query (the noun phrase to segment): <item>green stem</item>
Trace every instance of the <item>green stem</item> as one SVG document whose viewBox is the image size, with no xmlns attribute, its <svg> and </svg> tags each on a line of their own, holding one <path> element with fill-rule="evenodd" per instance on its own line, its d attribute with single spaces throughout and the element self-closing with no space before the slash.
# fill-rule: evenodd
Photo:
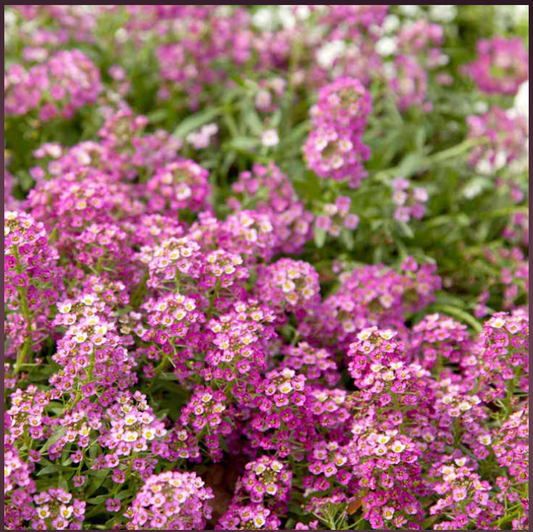
<svg viewBox="0 0 533 532">
<path fill-rule="evenodd" d="M 18 374 L 26 360 L 26 357 L 31 346 L 32 325 L 31 320 L 31 316 L 28 305 L 27 298 L 27 288 L 18 287 L 17 290 L 18 291 L 21 303 L 21 307 L 24 318 L 26 322 L 26 338 L 21 352 L 17 354 L 16 365 L 15 363 L 14 373 Z M 22 273 L 22 269 L 19 258 L 18 252 L 15 248 L 14 253 L 17 263 L 17 271 L 20 276 Z"/>
<path fill-rule="evenodd" d="M 428 169 L 435 164 L 440 163 L 449 159 L 460 155 L 477 145 L 485 143 L 486 139 L 466 139 L 466 140 L 452 147 L 422 158 L 420 162 L 420 166 L 419 170 Z M 373 176 L 375 180 L 386 181 L 393 177 L 396 177 L 398 173 L 401 173 L 401 165 L 378 172 Z"/>
</svg>

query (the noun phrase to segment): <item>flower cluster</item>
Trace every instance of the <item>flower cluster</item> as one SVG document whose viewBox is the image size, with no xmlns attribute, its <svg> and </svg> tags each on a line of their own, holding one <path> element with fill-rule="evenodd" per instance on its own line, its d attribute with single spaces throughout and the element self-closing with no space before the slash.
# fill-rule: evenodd
<svg viewBox="0 0 533 532">
<path fill-rule="evenodd" d="M 252 171 L 241 172 L 238 179 L 231 187 L 236 196 L 228 198 L 228 203 L 233 209 L 254 208 L 254 210 L 268 214 L 279 242 L 279 249 L 285 253 L 295 253 L 300 252 L 302 247 L 310 237 L 313 214 L 306 210 L 299 199 L 289 178 L 275 164 L 271 163 L 267 166 L 254 164 Z"/>
<path fill-rule="evenodd" d="M 490 40 L 484 38 L 478 42 L 476 47 L 477 53 L 477 58 L 463 69 L 471 77 L 481 91 L 490 94 L 494 93 L 508 95 L 514 95 L 522 82 L 528 79 L 528 68 L 529 60 L 527 51 L 524 46 L 521 39 L 517 37 L 508 39 L 498 36 Z"/>
<path fill-rule="evenodd" d="M 427 191 L 423 188 L 419 187 L 413 187 L 408 180 L 401 178 L 397 178 L 392 183 L 392 200 L 396 207 L 393 216 L 395 220 L 408 223 L 411 218 L 418 219 L 422 218 L 426 210 L 424 204 L 428 199 Z"/>
<path fill-rule="evenodd" d="M 241 480 L 242 491 L 248 493 L 252 503 L 263 503 L 264 499 L 270 498 L 276 501 L 287 502 L 289 498 L 292 474 L 283 463 L 275 459 L 264 456 L 256 461 L 246 464 L 245 469 L 245 473 Z"/>
<path fill-rule="evenodd" d="M 489 493 L 492 487 L 470 468 L 466 457 L 460 456 L 455 458 L 451 457 L 434 466 L 431 473 L 435 480 L 434 490 L 442 496 L 436 504 L 430 508 L 430 514 L 438 516 L 443 520 L 434 526 L 436 530 L 450 530 L 461 529 L 471 525 L 484 529 L 494 518 L 503 514 L 503 508 L 499 504 L 490 500 Z"/>
<path fill-rule="evenodd" d="M 148 200 L 147 205 L 148 212 L 166 215 L 170 217 L 176 217 L 185 210 L 195 212 L 205 209 L 207 205 L 207 198 L 210 193 L 207 171 L 197 164 L 189 160 L 174 162 L 159 168 L 156 174 L 146 183 L 146 191 Z"/>
<path fill-rule="evenodd" d="M 206 487 L 202 479 L 194 473 L 168 471 L 158 475 L 154 475 L 147 479 L 141 490 L 136 496 L 125 515 L 129 520 L 127 524 L 127 530 L 199 530 L 204 529 L 206 520 L 211 518 L 211 507 L 208 501 L 214 497 L 211 489 Z"/>
<path fill-rule="evenodd" d="M 304 147 L 304 151 L 308 167 L 317 173 L 321 178 L 329 178 L 340 181 L 348 180 L 349 188 L 357 188 L 366 174 L 362 163 L 370 157 L 370 150 L 362 141 L 362 134 L 365 128 L 371 109 L 371 95 L 358 80 L 353 78 L 339 78 L 333 83 L 324 87 L 320 92 L 317 104 L 312 108 L 311 113 L 313 129 Z"/>
<path fill-rule="evenodd" d="M 405 335 L 405 312 L 413 312 L 424 307 L 432 301 L 434 292 L 441 286 L 441 279 L 435 272 L 434 265 L 427 264 L 417 265 L 413 260 L 408 260 L 403 265 L 404 273 L 400 274 L 384 265 L 366 266 L 343 273 L 340 277 L 340 285 L 337 291 L 323 300 L 321 304 L 308 320 L 301 325 L 301 333 L 307 338 L 313 339 L 325 334 L 328 338 L 327 343 L 347 348 L 354 339 L 356 334 L 366 327 L 375 326 L 394 329 L 398 334 Z"/>
<path fill-rule="evenodd" d="M 12 530 L 107 529 L 111 530 L 526 529 L 529 525 L 528 479 L 529 383 L 527 120 L 527 51 L 515 34 L 524 32 L 506 6 L 298 5 L 137 5 L 83 6 L 11 5 L 5 7 L 4 324 L 4 528 Z M 466 72 L 481 89 L 469 95 Z"/>
<path fill-rule="evenodd" d="M 195 389 L 191 398 L 182 410 L 180 418 L 180 423 L 185 427 L 191 427 L 199 440 L 205 433 L 205 444 L 208 450 L 209 454 L 215 461 L 219 461 L 222 457 L 222 451 L 220 441 L 220 437 L 228 436 L 231 432 L 232 428 L 230 422 L 232 414 L 231 408 L 228 408 L 228 402 L 225 395 L 221 390 L 214 392 L 208 387 L 197 386 Z"/>
<path fill-rule="evenodd" d="M 420 107 L 425 111 L 431 110 L 432 104 L 427 101 L 428 81 L 427 73 L 421 65 L 413 58 L 409 56 L 400 55 L 395 59 L 391 77 L 389 81 L 391 89 L 394 91 L 398 99 L 398 107 L 403 111 L 416 106 Z"/>
<path fill-rule="evenodd" d="M 513 117 L 503 110 L 497 107 L 493 107 L 483 115 L 474 115 L 467 118 L 469 129 L 469 138 L 482 142 L 471 150 L 470 164 L 481 174 L 490 175 L 514 165 L 518 170 L 523 166 L 523 162 L 527 155 L 528 125 L 523 116 Z"/>
<path fill-rule="evenodd" d="M 245 505 L 239 504 L 233 504 L 220 520 L 216 528 L 220 530 L 279 530 L 281 522 L 274 512 L 260 504 L 249 504 Z"/>
<path fill-rule="evenodd" d="M 359 217 L 355 214 L 350 212 L 351 199 L 348 197 L 338 196 L 334 204 L 326 204 L 322 207 L 324 213 L 316 218 L 315 226 L 325 231 L 332 236 L 334 237 L 338 237 L 343 228 L 353 230 L 357 228 L 359 221 Z"/>
<path fill-rule="evenodd" d="M 261 271 L 257 286 L 258 295 L 264 302 L 269 301 L 275 309 L 279 309 L 279 312 L 288 311 L 303 311 L 317 304 L 320 297 L 318 275 L 312 266 L 306 262 L 287 259 L 281 259 Z"/>
<path fill-rule="evenodd" d="M 4 302 L 8 309 L 18 312 L 7 315 L 5 333 L 9 341 L 6 355 L 11 359 L 19 349 L 24 353 L 31 347 L 37 351 L 50 331 L 50 314 L 51 308 L 57 300 L 61 282 L 57 277 L 59 270 L 57 265 L 58 251 L 48 243 L 48 236 L 43 224 L 25 212 L 7 211 L 4 215 Z M 24 363 L 24 354 L 17 362 Z"/>
<path fill-rule="evenodd" d="M 328 386 L 333 386 L 339 381 L 340 377 L 336 363 L 331 354 L 328 350 L 315 348 L 306 342 L 300 342 L 295 346 L 287 346 L 284 352 L 284 358 L 279 367 L 287 367 L 304 374 L 308 383 L 322 383 Z"/>
<path fill-rule="evenodd" d="M 528 482 L 529 476 L 528 470 L 529 466 L 529 407 L 527 404 L 525 407 L 511 414 L 508 420 L 504 422 L 498 432 L 496 441 L 493 442 L 492 447 L 497 458 L 499 465 L 508 468 L 509 474 L 516 482 L 521 483 Z"/>
<path fill-rule="evenodd" d="M 47 530 L 51 528 L 57 530 L 71 529 L 72 530 L 81 530 L 86 507 L 86 503 L 74 498 L 71 493 L 67 492 L 61 488 L 51 488 L 47 491 L 36 493 L 33 498 L 35 503 L 35 515 L 31 521 L 31 529 L 36 530 Z"/>
<path fill-rule="evenodd" d="M 468 356 L 471 343 L 467 328 L 466 326 L 451 318 L 437 314 L 433 314 L 427 316 L 411 329 L 413 333 L 410 339 L 410 345 L 413 350 L 414 355 L 420 359 L 423 366 L 429 369 L 441 366 L 444 358 L 450 363 L 460 366 L 466 362 L 464 359 Z"/>
<path fill-rule="evenodd" d="M 529 315 L 524 311 L 517 310 L 510 315 L 503 313 L 494 314 L 485 324 L 480 340 L 484 347 L 479 366 L 480 378 L 487 387 L 485 391 L 487 401 L 511 393 L 507 384 L 510 380 L 513 384 L 513 389 L 518 387 L 527 392 L 529 388 L 529 359 L 528 355 L 529 341 L 528 335 L 529 331 Z"/>
<path fill-rule="evenodd" d="M 34 110 L 38 111 L 39 118 L 44 122 L 57 118 L 71 118 L 76 110 L 88 104 L 94 104 L 103 89 L 98 69 L 86 54 L 78 50 L 58 51 L 47 61 L 40 65 L 36 65 L 27 70 L 21 64 L 14 64 L 9 68 L 6 78 L 6 88 L 5 109 L 7 113 L 15 115 L 22 115 Z"/>
</svg>

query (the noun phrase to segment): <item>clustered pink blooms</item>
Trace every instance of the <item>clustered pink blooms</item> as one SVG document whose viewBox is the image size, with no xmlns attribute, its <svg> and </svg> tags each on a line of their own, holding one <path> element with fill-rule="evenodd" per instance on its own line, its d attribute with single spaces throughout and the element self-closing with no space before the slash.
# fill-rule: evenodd
<svg viewBox="0 0 533 532">
<path fill-rule="evenodd" d="M 438 530 L 454 530 L 472 525 L 481 529 L 486 529 L 495 517 L 501 516 L 503 512 L 502 506 L 490 499 L 489 494 L 491 487 L 487 481 L 483 481 L 479 475 L 473 469 L 467 457 L 458 455 L 443 458 L 439 463 L 432 467 L 430 474 L 435 478 L 434 490 L 442 497 L 437 504 L 430 508 L 430 514 L 435 515 L 446 513 L 447 520 L 437 524 L 434 528 Z"/>
<path fill-rule="evenodd" d="M 160 98 L 169 99 L 174 91 L 184 92 L 190 97 L 191 107 L 197 107 L 202 97 L 203 87 L 206 83 L 225 82 L 224 71 L 215 68 L 216 61 L 228 58 L 237 65 L 242 64 L 248 60 L 252 52 L 251 33 L 247 28 L 249 24 L 249 16 L 246 10 L 239 8 L 226 15 L 216 6 L 188 6 L 181 6 L 178 13 L 157 14 L 153 23 L 163 25 L 158 31 L 166 33 L 174 41 L 169 44 L 162 44 L 155 50 L 160 69 L 160 75 L 163 82 L 159 90 Z M 151 9 L 147 6 L 140 6 L 141 10 Z M 180 25 L 174 24 L 175 19 L 179 21 Z"/>
<path fill-rule="evenodd" d="M 229 198 L 227 203 L 235 211 L 252 208 L 257 211 L 270 215 L 275 233 L 279 241 L 280 251 L 284 253 L 299 253 L 302 247 L 310 237 L 313 214 L 307 210 L 299 199 L 288 176 L 279 169 L 273 162 L 266 166 L 258 164 L 253 165 L 252 171 L 241 172 L 238 179 L 231 187 L 235 195 Z"/>
<path fill-rule="evenodd" d="M 288 367 L 305 375 L 308 383 L 321 383 L 329 387 L 334 386 L 340 379 L 340 373 L 338 372 L 337 365 L 331 353 L 326 349 L 320 348 L 316 348 L 306 342 L 300 342 L 295 346 L 287 346 L 284 352 L 284 357 L 280 364 L 280 367 Z"/>
<path fill-rule="evenodd" d="M 485 400 L 490 401 L 497 397 L 506 397 L 509 393 L 508 381 L 512 381 L 512 389 L 521 389 L 527 393 L 529 386 L 529 359 L 528 355 L 529 341 L 528 335 L 529 331 L 529 317 L 526 311 L 517 308 L 512 314 L 500 313 L 495 314 L 486 322 L 480 339 L 484 347 L 483 356 L 479 368 L 481 381 L 485 384 Z"/>
<path fill-rule="evenodd" d="M 79 42 L 95 42 L 94 32 L 97 26 L 98 18 L 117 7 L 109 5 L 91 5 L 89 9 L 82 5 L 11 5 L 21 14 L 23 18 L 31 21 L 35 19 L 47 18 L 53 21 L 53 28 L 49 30 L 41 26 L 27 30 L 22 26 L 22 37 L 30 46 L 26 48 L 31 50 L 40 56 L 50 48 L 54 49 L 59 45 L 66 45 L 72 40 Z"/>
<path fill-rule="evenodd" d="M 266 499 L 271 499 L 274 501 L 287 502 L 290 495 L 290 491 L 292 474 L 283 463 L 275 459 L 265 456 L 245 465 L 245 472 L 243 476 L 237 489 L 237 493 L 241 490 L 249 495 L 252 502 L 257 503 L 262 503 Z"/>
<path fill-rule="evenodd" d="M 6 317 L 5 334 L 9 341 L 6 356 L 12 359 L 18 351 L 27 352 L 30 347 L 38 351 L 50 331 L 50 310 L 59 297 L 58 290 L 60 288 L 57 277 L 59 273 L 57 265 L 58 254 L 56 249 L 48 243 L 48 236 L 43 224 L 37 221 L 30 215 L 22 211 L 6 211 L 4 215 L 4 303 L 8 309 L 14 311 Z"/>
<path fill-rule="evenodd" d="M 392 182 L 392 187 L 393 191 L 392 196 L 393 203 L 397 206 L 393 216 L 396 221 L 408 222 L 411 218 L 420 219 L 424 215 L 425 211 L 424 203 L 428 200 L 428 195 L 426 189 L 419 187 L 413 187 L 408 179 L 398 178 Z"/>
<path fill-rule="evenodd" d="M 169 217 L 178 217 L 180 211 L 188 210 L 192 212 L 196 212 L 207 209 L 207 198 L 210 192 L 210 188 L 208 180 L 208 172 L 199 165 L 189 160 L 183 160 L 170 163 L 158 169 L 157 173 L 146 183 L 146 192 L 148 200 L 147 207 L 150 213 L 165 215 Z"/>
<path fill-rule="evenodd" d="M 507 38 L 497 36 L 489 40 L 484 38 L 476 44 L 477 55 L 476 59 L 464 68 L 464 72 L 471 77 L 481 91 L 490 94 L 514 95 L 522 83 L 528 79 L 528 70 L 529 60 L 528 53 L 519 37 Z"/>
<path fill-rule="evenodd" d="M 528 527 L 528 350 L 529 316 L 524 307 L 528 268 L 524 249 L 486 251 L 486 262 L 499 268 L 490 288 L 503 294 L 502 311 L 489 318 L 478 335 L 447 315 L 427 313 L 443 283 L 436 265 L 406 257 L 395 268 L 379 263 L 341 269 L 342 255 L 333 265 L 334 276 L 327 279 L 310 241 L 314 226 L 334 237 L 357 227 L 362 210 L 330 180 L 326 196 L 311 206 L 298 197 L 290 168 L 257 155 L 262 164 L 232 168 L 231 183 L 219 197 L 213 160 L 200 163 L 185 157 L 209 145 L 217 125 L 203 126 L 183 141 L 162 130 L 154 130 L 123 101 L 107 101 L 97 67 L 78 49 L 53 53 L 58 44 L 93 43 L 99 13 L 118 10 L 128 19 L 112 39 L 118 50 L 153 41 L 161 81 L 158 96 L 174 106 L 176 93 L 184 93 L 183 107 L 197 107 L 209 98 L 208 84 L 234 85 L 220 62 L 257 64 L 258 82 L 246 87 L 261 119 L 275 119 L 287 92 L 322 85 L 311 119 L 311 131 L 304 149 L 308 167 L 320 177 L 358 187 L 366 174 L 363 164 L 371 152 L 362 140 L 372 108 L 369 84 L 384 72 L 374 46 L 390 6 L 290 6 L 292 15 L 307 9 L 321 27 L 315 36 L 299 19 L 295 27 L 254 32 L 244 6 L 149 6 L 95 6 L 86 14 L 75 6 L 15 6 L 27 20 L 50 18 L 56 31 L 38 30 L 22 37 L 31 44 L 21 55 L 31 66 L 13 65 L 6 75 L 6 111 L 18 119 L 72 118 L 77 110 L 101 100 L 104 123 L 94 138 L 69 146 L 53 141 L 36 147 L 29 172 L 35 183 L 25 200 L 14 200 L 11 175 L 5 170 L 5 272 L 5 527 L 12 529 L 78 529 L 94 526 L 139 530 L 319 528 L 335 511 L 378 529 L 418 529 L 495 528 L 503 523 L 519 529 Z M 442 27 L 422 20 L 400 31 L 390 82 L 402 111 L 418 104 L 427 111 L 427 72 L 444 63 Z M 509 164 L 524 158 L 525 122 L 496 109 L 470 120 L 471 138 L 489 140 L 474 149 L 472 163 Z M 392 182 L 395 219 L 406 222 L 424 215 L 427 192 L 404 178 Z M 207 479 L 213 462 L 224 470 L 230 461 L 237 478 L 226 498 Z M 130 89 L 127 71 L 112 56 L 105 80 L 119 98 Z M 322 44 L 341 40 L 347 52 L 333 61 L 331 72 L 313 63 Z M 502 236 L 524 244 L 524 219 L 514 218 Z M 268 77 L 265 71 L 293 69 L 292 78 Z M 304 62 L 293 55 L 296 40 L 307 51 Z M 496 481 L 487 481 L 486 467 L 498 469 Z"/>
<path fill-rule="evenodd" d="M 323 212 L 325 213 L 317 217 L 315 223 L 315 227 L 325 230 L 329 234 L 335 237 L 339 236 L 343 228 L 351 230 L 356 229 L 359 223 L 359 219 L 358 215 L 350 212 L 351 198 L 344 196 L 338 196 L 336 199 L 334 204 L 330 203 L 323 205 Z"/>
<path fill-rule="evenodd" d="M 431 103 L 427 101 L 427 94 L 428 78 L 427 73 L 423 66 L 414 57 L 407 55 L 399 55 L 394 59 L 388 80 L 390 87 L 398 102 L 398 107 L 402 112 L 412 107 L 419 107 L 426 111 L 431 110 Z"/>
<path fill-rule="evenodd" d="M 25 462 L 21 458 L 15 446 L 5 442 L 4 445 L 4 510 L 5 514 L 4 519 L 5 525 L 14 529 L 21 528 L 24 522 L 30 521 L 35 513 L 32 497 L 36 490 L 35 482 L 30 475 L 34 467 L 32 463 Z"/>
<path fill-rule="evenodd" d="M 45 491 L 37 492 L 35 481 L 30 476 L 34 469 L 34 464 L 22 461 L 19 454 L 14 446 L 5 442 L 4 458 L 5 476 L 4 499 L 5 524 L 13 529 L 53 530 L 81 530 L 86 508 L 86 503 L 77 499 L 70 493 L 61 488 L 51 488 Z"/>
<path fill-rule="evenodd" d="M 417 56 L 426 55 L 426 66 L 431 69 L 440 65 L 445 57 L 440 49 L 444 42 L 444 29 L 440 24 L 431 23 L 426 19 L 419 19 L 407 25 L 401 27 L 397 37 L 397 46 L 403 53 Z"/>
<path fill-rule="evenodd" d="M 529 407 L 527 403 L 522 409 L 515 412 L 503 423 L 496 436 L 496 441 L 494 442 L 493 449 L 500 466 L 508 468 L 509 475 L 515 482 L 520 483 L 528 482 L 529 476 L 528 468 L 529 462 Z"/>
<path fill-rule="evenodd" d="M 125 514 L 129 521 L 127 525 L 127 530 L 199 530 L 204 529 L 206 520 L 211 518 L 211 507 L 208 501 L 214 497 L 211 488 L 206 488 L 202 479 L 193 473 L 167 471 L 163 473 L 149 477 Z"/>
<path fill-rule="evenodd" d="M 412 333 L 410 341 L 414 356 L 418 357 L 424 367 L 428 369 L 437 368 L 442 368 L 443 359 L 452 364 L 459 365 L 466 363 L 468 359 L 468 353 L 471 346 L 471 340 L 466 326 L 449 317 L 436 314 L 432 314 L 427 316 L 412 328 Z"/>
<path fill-rule="evenodd" d="M 89 57 L 79 50 L 58 51 L 48 60 L 42 64 L 33 66 L 28 70 L 18 64 L 13 64 L 8 70 L 5 80 L 5 110 L 7 114 L 22 115 L 34 110 L 38 110 L 38 116 L 43 121 L 48 121 L 59 117 L 68 119 L 72 117 L 76 110 L 88 104 L 94 103 L 103 90 L 99 71 Z"/>
<path fill-rule="evenodd" d="M 215 528 L 221 530 L 279 530 L 281 522 L 274 512 L 260 504 L 251 504 L 243 505 L 240 504 L 236 505 L 232 505 L 220 520 L 219 524 Z"/>
<path fill-rule="evenodd" d="M 339 181 L 347 181 L 350 188 L 357 188 L 367 174 L 362 163 L 370 157 L 370 150 L 362 141 L 362 134 L 365 128 L 372 106 L 370 94 L 356 78 L 339 78 L 335 81 L 320 90 L 317 104 L 311 110 L 312 130 L 304 146 L 304 152 L 308 167 L 314 171 L 319 177 L 333 179 Z"/>
<path fill-rule="evenodd" d="M 322 22 L 328 21 L 335 29 L 335 38 L 349 37 L 355 38 L 362 32 L 371 30 L 374 25 L 380 26 L 384 21 L 389 9 L 390 5 L 334 5 L 323 13 L 321 17 Z M 322 6 L 309 6 L 318 9 Z"/>
<path fill-rule="evenodd" d="M 470 164 L 475 167 L 477 171 L 483 174 L 491 174 L 508 167 L 513 163 L 518 163 L 527 157 L 528 127 L 527 120 L 521 115 L 513 117 L 503 110 L 495 106 L 482 115 L 474 115 L 467 118 L 470 139 L 481 141 L 479 145 L 472 148 L 470 160 Z"/>
<path fill-rule="evenodd" d="M 280 260 L 259 271 L 259 276 L 257 286 L 258 297 L 265 302 L 269 302 L 273 309 L 281 315 L 286 311 L 297 313 L 308 310 L 317 304 L 320 299 L 318 274 L 310 264 L 303 261 L 295 261 L 291 259 L 280 259 Z"/>
<path fill-rule="evenodd" d="M 434 299 L 434 292 L 441 287 L 441 279 L 436 273 L 436 266 L 429 264 L 418 265 L 411 257 L 404 262 L 402 274 L 383 265 L 365 266 L 339 275 L 340 284 L 338 290 L 324 299 L 319 306 L 300 327 L 300 332 L 304 337 L 318 341 L 347 348 L 357 332 L 368 326 L 390 327 L 403 335 L 406 333 L 405 312 L 415 312 L 429 304 Z"/>
<path fill-rule="evenodd" d="M 444 28 L 438 24 L 431 23 L 426 19 L 420 19 L 402 26 L 395 38 L 395 42 L 398 52 L 390 63 L 384 65 L 383 72 L 391 91 L 396 99 L 398 107 L 402 113 L 413 107 L 418 107 L 425 111 L 431 110 L 432 104 L 428 99 L 428 87 L 429 77 L 427 73 L 437 69 L 448 62 L 448 58 L 442 50 L 444 42 Z M 437 72 L 435 78 L 438 83 L 447 84 L 446 73 Z"/>
</svg>

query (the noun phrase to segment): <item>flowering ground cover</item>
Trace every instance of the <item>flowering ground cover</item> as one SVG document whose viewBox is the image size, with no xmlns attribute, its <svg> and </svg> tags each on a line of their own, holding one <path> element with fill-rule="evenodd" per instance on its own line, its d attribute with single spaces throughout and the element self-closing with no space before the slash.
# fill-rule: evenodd
<svg viewBox="0 0 533 532">
<path fill-rule="evenodd" d="M 529 528 L 528 275 L 528 23 L 526 6 L 318 5 L 248 6 L 224 5 L 12 5 L 5 8 L 4 327 L 4 509 L 6 529 L 47 530 L 332 529 L 521 530 Z"/>
</svg>

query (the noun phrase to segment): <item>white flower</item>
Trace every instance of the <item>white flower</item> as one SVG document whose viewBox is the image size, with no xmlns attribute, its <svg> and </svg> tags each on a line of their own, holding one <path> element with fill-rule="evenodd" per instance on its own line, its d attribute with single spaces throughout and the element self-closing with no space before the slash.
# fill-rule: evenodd
<svg viewBox="0 0 533 532">
<path fill-rule="evenodd" d="M 420 11 L 420 9 L 419 5 L 399 5 L 399 9 L 401 13 L 407 17 L 410 17 L 415 18 L 419 15 Z"/>
<path fill-rule="evenodd" d="M 479 195 L 483 190 L 483 189 L 482 185 L 474 180 L 473 180 L 464 187 L 463 192 L 463 196 L 467 199 L 472 199 Z"/>
<path fill-rule="evenodd" d="M 331 68 L 336 60 L 342 56 L 346 49 L 346 45 L 344 41 L 340 40 L 334 40 L 327 43 L 318 50 L 316 55 L 317 61 L 320 66 L 325 69 Z"/>
<path fill-rule="evenodd" d="M 375 48 L 377 53 L 382 56 L 386 57 L 394 54 L 397 50 L 397 46 L 396 39 L 392 37 L 383 37 L 377 41 Z"/>
<path fill-rule="evenodd" d="M 392 450 L 396 453 L 402 453 L 406 446 L 403 443 L 399 441 L 395 441 L 392 446 Z"/>
<path fill-rule="evenodd" d="M 478 436 L 478 440 L 481 444 L 486 446 L 491 444 L 492 443 L 492 439 L 490 435 L 486 434 L 479 437 Z"/>
<path fill-rule="evenodd" d="M 490 175 L 494 170 L 494 168 L 490 161 L 486 159 L 482 159 L 477 162 L 475 169 L 478 174 L 485 175 Z"/>
<path fill-rule="evenodd" d="M 58 307 L 60 313 L 63 314 L 69 313 L 72 307 L 72 304 L 69 302 L 64 302 L 66 303 L 59 304 Z"/>
<path fill-rule="evenodd" d="M 296 24 L 296 18 L 291 10 L 289 5 L 279 5 L 278 16 L 279 21 L 284 28 L 289 29 L 293 28 Z"/>
<path fill-rule="evenodd" d="M 277 131 L 274 129 L 269 129 L 271 130 L 267 130 L 262 133 L 261 141 L 264 147 L 271 147 L 276 146 L 279 142 L 279 137 Z"/>
<path fill-rule="evenodd" d="M 529 81 L 525 81 L 525 82 L 521 84 L 517 93 L 515 97 L 514 103 L 514 107 L 517 113 L 528 118 L 529 114 Z"/>
<path fill-rule="evenodd" d="M 400 24 L 400 22 L 399 18 L 395 15 L 388 15 L 385 19 L 382 28 L 385 33 L 392 33 L 399 28 Z"/>
<path fill-rule="evenodd" d="M 483 101 L 479 101 L 474 104 L 474 109 L 476 113 L 484 113 L 488 111 L 488 106 L 487 102 Z"/>
<path fill-rule="evenodd" d="M 275 26 L 275 18 L 273 9 L 266 7 L 255 12 L 252 17 L 252 22 L 255 27 L 267 31 L 272 31 Z"/>
<path fill-rule="evenodd" d="M 456 5 L 432 5 L 429 10 L 430 16 L 433 20 L 445 23 L 446 22 L 450 22 L 454 20 L 457 14 L 457 9 Z"/>
</svg>

